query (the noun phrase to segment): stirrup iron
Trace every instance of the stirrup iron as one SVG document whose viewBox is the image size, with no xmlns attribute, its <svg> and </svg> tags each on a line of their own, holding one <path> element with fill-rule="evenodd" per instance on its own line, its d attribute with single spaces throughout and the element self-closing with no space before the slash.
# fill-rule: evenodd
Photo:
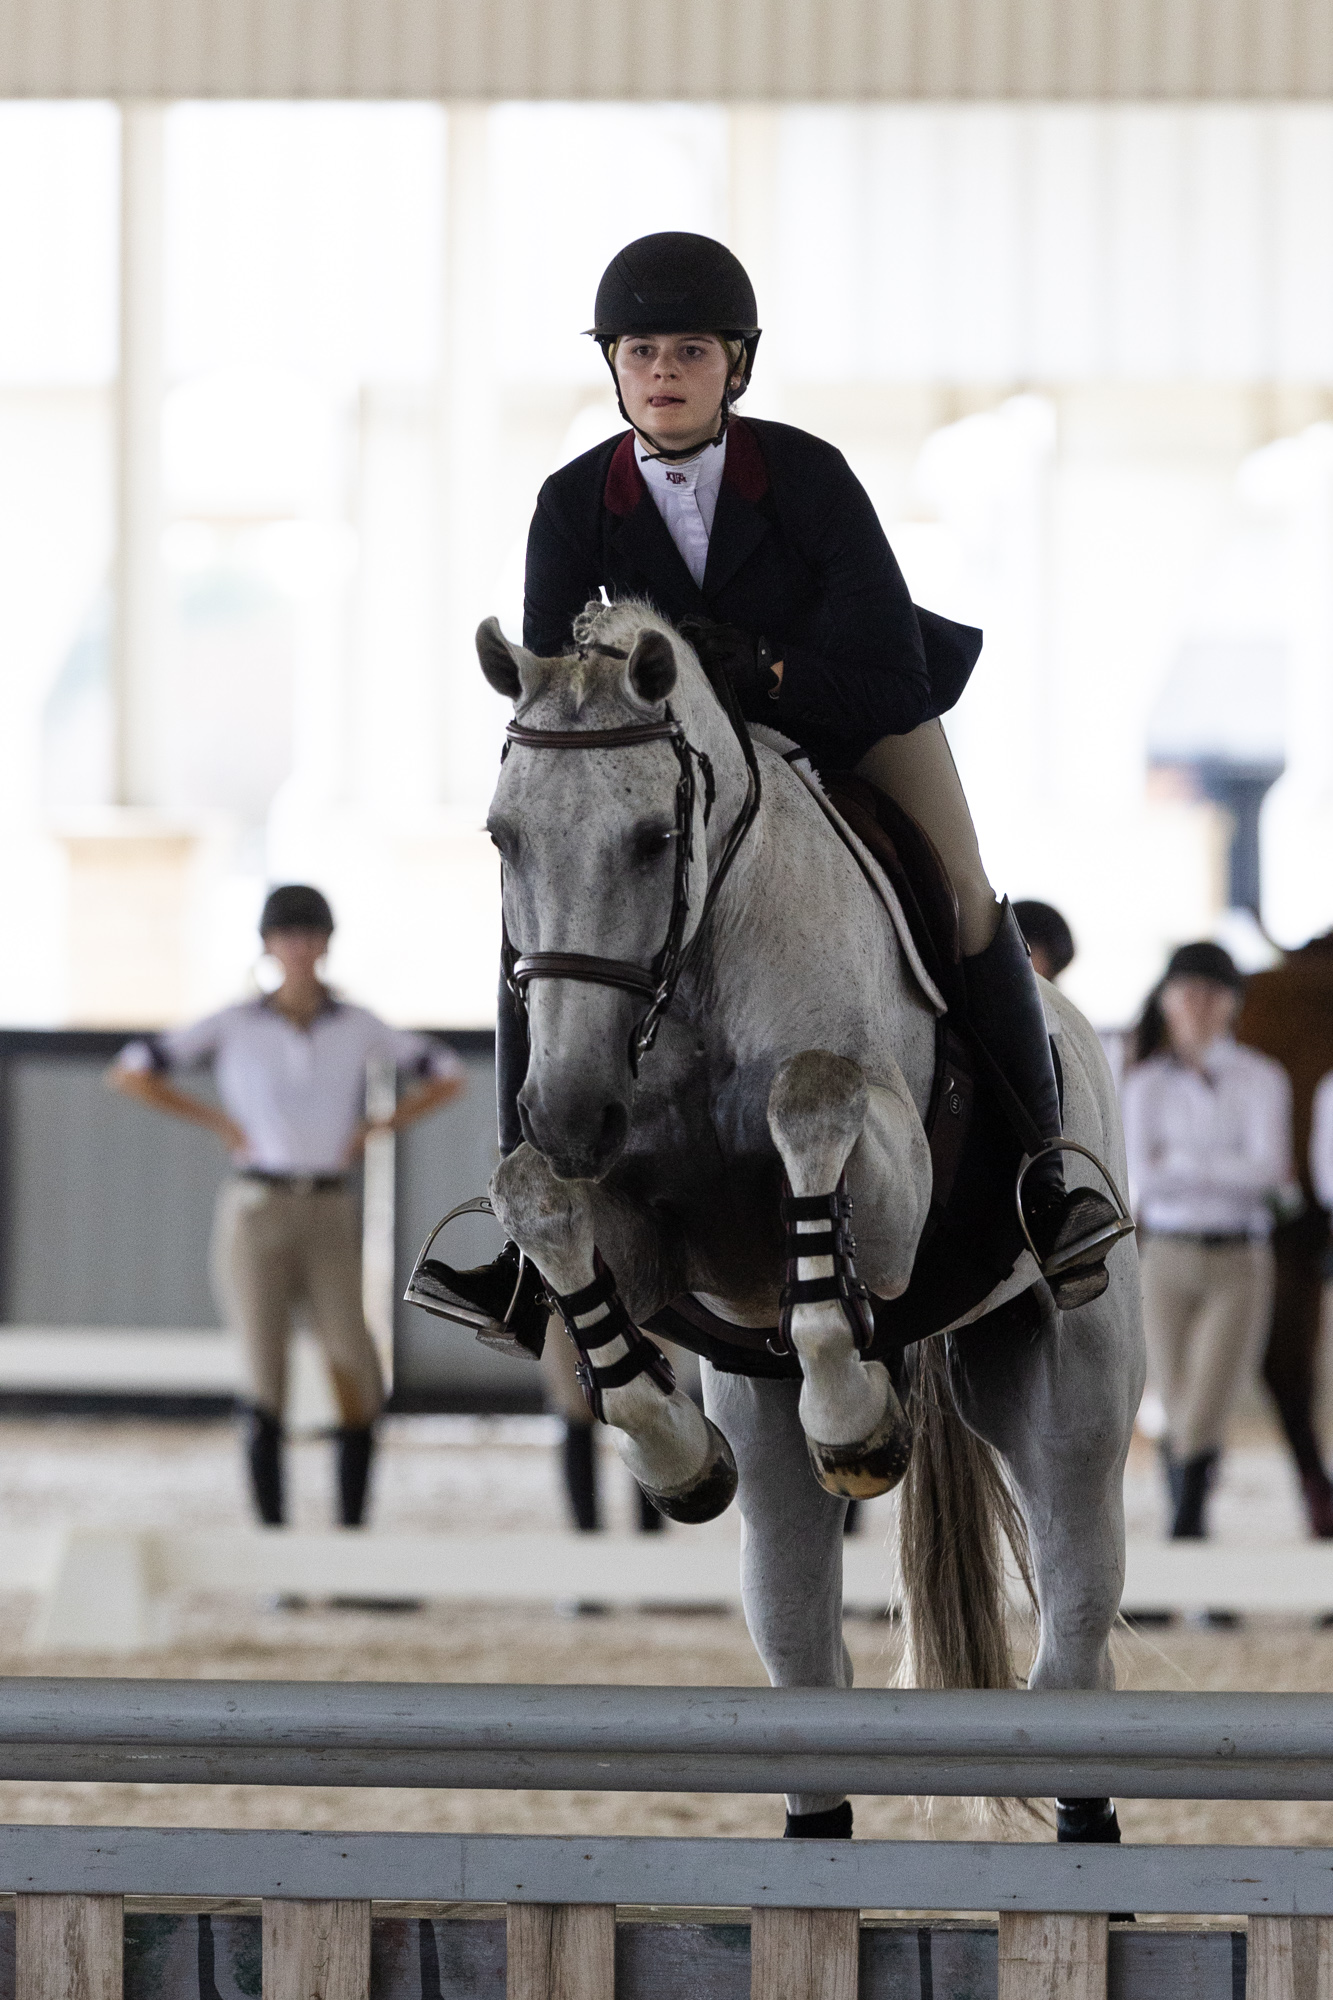
<svg viewBox="0 0 1333 2000">
<path fill-rule="evenodd" d="M 535 1360 L 532 1349 L 516 1337 L 513 1324 L 530 1266 L 527 1258 L 517 1245 L 505 1244 L 515 1250 L 517 1260 L 512 1292 L 499 1320 L 452 1288 L 442 1273 L 445 1267 L 430 1255 L 440 1234 L 458 1218 L 470 1215 L 496 1216 L 489 1196 L 481 1195 L 455 1206 L 431 1229 L 417 1257 L 403 1296 L 404 1300 L 443 1320 L 471 1329 L 480 1344 L 507 1354 Z"/>
<path fill-rule="evenodd" d="M 1115 1243 L 1134 1232 L 1135 1224 L 1128 1205 L 1106 1166 L 1088 1147 L 1069 1139 L 1059 1138 L 1050 1140 L 1025 1160 L 1017 1176 L 1015 1187 L 1016 1212 L 1024 1242 L 1045 1278 L 1051 1279 L 1100 1261 Z M 1023 1206 L 1023 1193 L 1028 1174 L 1038 1162 L 1052 1153 L 1076 1153 L 1089 1161 L 1103 1180 L 1117 1211 L 1114 1218 L 1082 1243 L 1044 1259 L 1033 1238 Z"/>
</svg>

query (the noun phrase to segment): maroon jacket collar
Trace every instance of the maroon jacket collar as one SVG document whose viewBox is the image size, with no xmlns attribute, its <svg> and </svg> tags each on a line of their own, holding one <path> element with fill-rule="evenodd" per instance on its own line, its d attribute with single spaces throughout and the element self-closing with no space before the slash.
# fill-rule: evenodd
<svg viewBox="0 0 1333 2000">
<path fill-rule="evenodd" d="M 736 497 L 752 504 L 763 496 L 769 485 L 768 471 L 753 429 L 741 418 L 732 418 L 728 425 L 722 486 L 732 490 Z M 638 465 L 634 448 L 635 432 L 627 431 L 620 441 L 609 463 L 603 498 L 607 511 L 620 519 L 631 514 L 645 497 L 647 489 Z"/>
</svg>

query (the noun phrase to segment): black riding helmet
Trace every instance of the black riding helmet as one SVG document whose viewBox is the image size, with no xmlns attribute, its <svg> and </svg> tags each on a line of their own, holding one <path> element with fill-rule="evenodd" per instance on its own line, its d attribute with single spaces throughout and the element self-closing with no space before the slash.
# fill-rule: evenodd
<svg viewBox="0 0 1333 2000">
<path fill-rule="evenodd" d="M 742 264 L 726 246 L 711 238 L 687 232 L 659 232 L 636 240 L 621 250 L 604 272 L 595 297 L 595 324 L 585 331 L 599 342 L 611 372 L 621 413 L 628 421 L 615 372 L 612 350 L 617 339 L 632 335 L 706 332 L 744 344 L 742 386 L 732 396 L 724 395 L 721 412 L 724 430 L 730 401 L 742 394 L 749 383 L 760 334 L 754 289 Z M 697 447 L 682 452 L 660 450 L 662 458 L 692 456 Z"/>
<path fill-rule="evenodd" d="M 331 935 L 335 927 L 331 907 L 321 891 L 308 884 L 282 884 L 270 890 L 262 910 L 259 925 L 261 937 L 271 931 L 286 930 L 308 930 Z"/>
</svg>

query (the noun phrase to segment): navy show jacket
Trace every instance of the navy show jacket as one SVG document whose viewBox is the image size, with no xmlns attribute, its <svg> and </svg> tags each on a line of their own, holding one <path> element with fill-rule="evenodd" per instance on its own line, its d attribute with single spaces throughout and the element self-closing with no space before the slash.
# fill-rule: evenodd
<svg viewBox="0 0 1333 2000">
<path fill-rule="evenodd" d="M 981 632 L 915 607 L 868 496 L 838 449 L 802 430 L 765 420 L 732 418 L 702 587 L 695 586 L 635 462 L 633 432 L 612 437 L 555 472 L 541 488 L 526 548 L 524 644 L 539 656 L 559 655 L 569 644 L 573 619 L 598 594 L 647 598 L 669 620 L 704 615 L 767 638 L 784 668 L 780 694 L 743 703 L 748 720 L 773 725 L 805 746 L 824 769 L 849 768 L 882 736 L 907 732 L 956 703 L 981 648 Z"/>
</svg>

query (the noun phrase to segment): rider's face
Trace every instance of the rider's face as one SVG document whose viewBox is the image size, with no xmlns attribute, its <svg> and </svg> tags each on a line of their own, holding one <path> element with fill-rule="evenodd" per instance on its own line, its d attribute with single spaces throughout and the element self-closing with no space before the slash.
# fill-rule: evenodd
<svg viewBox="0 0 1333 2000">
<path fill-rule="evenodd" d="M 705 444 L 716 434 L 721 402 L 728 385 L 729 357 L 719 337 L 702 333 L 681 335 L 648 335 L 622 338 L 615 355 L 615 369 L 626 411 L 634 427 L 675 450 Z"/>
</svg>

